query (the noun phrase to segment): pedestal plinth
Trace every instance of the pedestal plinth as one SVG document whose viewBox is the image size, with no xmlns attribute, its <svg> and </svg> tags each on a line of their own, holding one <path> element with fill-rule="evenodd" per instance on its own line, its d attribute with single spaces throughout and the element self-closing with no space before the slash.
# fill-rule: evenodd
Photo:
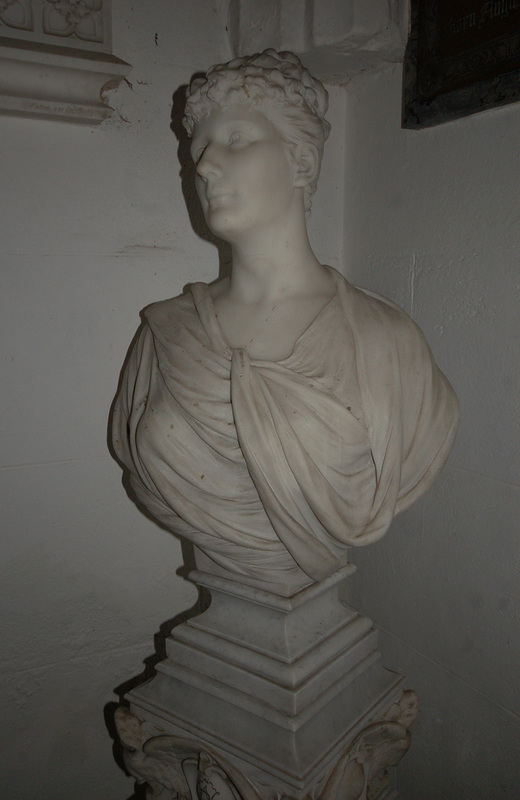
<svg viewBox="0 0 520 800">
<path fill-rule="evenodd" d="M 314 584 L 287 598 L 198 570 L 189 577 L 211 591 L 211 606 L 201 615 L 177 627 L 167 643 L 167 659 L 158 664 L 156 677 L 129 693 L 130 710 L 120 709 L 116 719 L 130 773 L 150 784 L 151 798 L 205 797 L 207 781 L 223 798 L 265 798 L 286 795 L 300 800 L 308 795 L 344 799 L 383 796 L 386 767 L 399 761 L 410 743 L 407 728 L 414 716 L 415 701 L 409 692 L 403 705 L 403 677 L 381 667 L 376 632 L 369 621 L 342 602 L 342 585 L 354 568 L 349 565 L 319 584 Z"/>
</svg>

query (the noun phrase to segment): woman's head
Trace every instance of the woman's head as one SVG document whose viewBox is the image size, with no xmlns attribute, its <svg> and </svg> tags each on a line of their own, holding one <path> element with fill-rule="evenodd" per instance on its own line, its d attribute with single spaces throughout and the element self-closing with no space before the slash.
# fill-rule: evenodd
<svg viewBox="0 0 520 800">
<path fill-rule="evenodd" d="M 303 144 L 312 144 L 317 153 L 317 172 L 304 191 L 305 210 L 310 210 L 312 196 L 316 188 L 324 145 L 331 128 L 324 116 L 328 107 L 328 95 L 323 85 L 309 73 L 293 53 L 267 50 L 263 53 L 234 59 L 226 64 L 212 66 L 203 78 L 194 78 L 188 90 L 183 124 L 191 136 L 198 123 L 212 112 L 239 103 L 243 103 L 265 114 L 277 126 L 290 149 Z"/>
</svg>

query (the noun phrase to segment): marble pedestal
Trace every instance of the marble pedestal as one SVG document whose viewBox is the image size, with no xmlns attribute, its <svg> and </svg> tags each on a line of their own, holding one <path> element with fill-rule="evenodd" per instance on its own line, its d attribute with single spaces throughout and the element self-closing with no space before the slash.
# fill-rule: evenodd
<svg viewBox="0 0 520 800">
<path fill-rule="evenodd" d="M 129 693 L 130 709 L 118 709 L 116 721 L 131 774 L 150 785 L 150 798 L 213 797 L 208 785 L 224 798 L 270 798 L 275 796 L 336 798 L 397 797 L 386 788 L 387 766 L 397 763 L 409 745 L 408 725 L 414 717 L 415 700 L 409 692 L 403 705 L 403 677 L 381 667 L 376 633 L 370 621 L 342 602 L 342 586 L 354 568 L 347 566 L 321 583 L 312 585 L 287 598 L 201 571 L 191 572 L 190 579 L 211 591 L 211 604 L 203 614 L 175 628 L 167 643 L 167 659 L 158 664 L 156 677 Z"/>
</svg>

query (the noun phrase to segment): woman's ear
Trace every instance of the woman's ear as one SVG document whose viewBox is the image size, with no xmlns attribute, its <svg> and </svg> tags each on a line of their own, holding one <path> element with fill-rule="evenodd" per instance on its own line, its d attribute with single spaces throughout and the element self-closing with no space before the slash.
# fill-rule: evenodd
<svg viewBox="0 0 520 800">
<path fill-rule="evenodd" d="M 313 181 L 317 174 L 319 166 L 319 157 L 317 148 L 311 143 L 307 143 L 297 145 L 293 155 L 294 163 L 295 186 L 300 187 L 304 187 Z"/>
</svg>

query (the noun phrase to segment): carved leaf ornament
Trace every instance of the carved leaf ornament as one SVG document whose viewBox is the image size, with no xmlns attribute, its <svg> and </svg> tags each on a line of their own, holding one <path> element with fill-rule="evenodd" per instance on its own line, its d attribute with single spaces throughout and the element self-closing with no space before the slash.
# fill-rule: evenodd
<svg viewBox="0 0 520 800">
<path fill-rule="evenodd" d="M 34 24 L 31 0 L 0 0 L 0 23 L 12 28 L 22 30 L 33 30 Z"/>
<path fill-rule="evenodd" d="M 119 737 L 124 749 L 124 760 L 129 773 L 140 783 L 148 783 L 147 796 L 148 800 L 262 800 L 262 795 L 249 779 L 223 757 L 195 740 L 165 734 L 148 738 L 143 731 L 141 720 L 125 707 L 119 707 L 115 714 L 115 722 Z M 397 765 L 409 747 L 411 738 L 408 729 L 417 715 L 418 707 L 415 692 L 405 692 L 398 703 L 393 706 L 384 719 L 368 726 L 357 735 L 340 757 L 329 775 L 317 800 L 374 800 L 389 783 L 388 767 Z M 269 797 L 276 796 L 281 800 L 292 800 L 287 796 L 268 790 Z"/>
<path fill-rule="evenodd" d="M 46 34 L 63 37 L 75 37 L 81 40 L 102 43 L 104 39 L 103 12 L 103 0 L 43 0 L 43 9 L 38 4 L 33 8 L 33 0 L 0 0 L 0 23 L 9 28 L 28 31 L 35 31 L 35 14 L 37 18 L 37 29 Z"/>
<path fill-rule="evenodd" d="M 46 0 L 43 15 L 43 29 L 45 33 L 66 37 L 75 35 L 80 39 L 103 42 L 103 25 L 102 10 L 103 0 Z"/>
</svg>

